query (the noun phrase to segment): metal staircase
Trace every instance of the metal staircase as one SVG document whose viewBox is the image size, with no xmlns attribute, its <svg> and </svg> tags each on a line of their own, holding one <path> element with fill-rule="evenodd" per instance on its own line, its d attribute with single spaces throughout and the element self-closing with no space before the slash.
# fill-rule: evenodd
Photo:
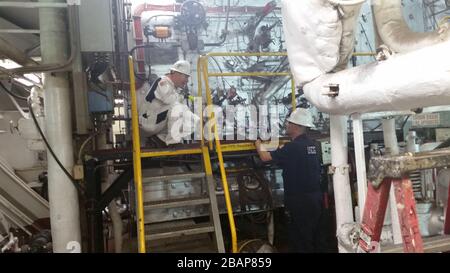
<svg viewBox="0 0 450 273">
<path fill-rule="evenodd" d="M 135 80 L 133 68 L 133 58 L 129 56 L 130 87 L 132 110 L 133 158 L 134 177 L 136 193 L 136 206 L 138 241 L 138 251 L 142 254 L 153 249 L 146 247 L 146 243 L 157 240 L 184 239 L 187 237 L 205 234 L 213 234 L 213 238 L 215 245 L 215 251 L 224 253 L 225 251 L 215 190 L 216 186 L 212 171 L 210 153 L 203 139 L 197 147 L 186 147 L 175 149 L 165 149 L 141 150 L 137 108 L 137 102 L 135 86 Z M 154 176 L 143 176 L 142 164 L 141 160 L 144 158 L 156 158 L 176 156 L 181 155 L 201 155 L 203 163 L 203 167 L 201 171 L 188 173 L 173 173 Z M 183 197 L 176 199 L 153 200 L 150 198 L 145 198 L 144 191 L 145 186 L 157 182 L 166 184 L 173 180 L 186 179 L 203 181 L 206 185 L 205 195 L 193 197 Z M 209 204 L 209 222 L 193 223 L 186 220 L 184 225 L 172 222 L 165 225 L 153 225 L 146 220 L 145 213 L 153 210 L 162 209 L 168 209 L 189 206 Z M 222 181 L 227 207 L 229 221 L 232 234 L 232 251 L 236 253 L 237 247 L 233 214 L 225 171 L 223 164 L 223 157 L 220 148 L 220 143 L 217 137 L 217 129 L 214 125 L 215 130 L 216 150 L 219 158 Z"/>
<path fill-rule="evenodd" d="M 202 234 L 207 234 L 213 239 L 214 245 L 214 250 L 220 253 L 224 253 L 225 251 L 216 196 L 216 186 L 208 161 L 204 171 L 175 173 L 153 176 L 146 176 L 144 171 L 144 176 L 142 179 L 142 183 L 144 191 L 143 203 L 143 207 L 145 214 L 160 210 L 180 208 L 193 208 L 197 206 L 207 206 L 209 213 L 208 221 L 196 223 L 191 220 L 183 220 L 167 222 L 165 225 L 160 223 L 154 224 L 148 217 L 144 217 L 145 230 L 145 240 L 147 246 L 156 246 L 153 241 L 163 240 L 171 238 L 184 239 L 179 237 L 192 236 Z M 156 200 L 145 194 L 146 187 L 150 187 L 155 184 L 167 186 L 171 183 L 177 182 L 177 181 L 193 183 L 199 183 L 200 187 L 204 187 L 204 191 L 194 195 L 180 195 L 173 197 L 166 197 Z M 208 150 L 203 148 L 203 152 L 207 154 L 206 157 L 209 158 Z M 167 244 L 172 243 L 168 239 Z M 178 152 L 183 151 L 179 148 Z"/>
</svg>

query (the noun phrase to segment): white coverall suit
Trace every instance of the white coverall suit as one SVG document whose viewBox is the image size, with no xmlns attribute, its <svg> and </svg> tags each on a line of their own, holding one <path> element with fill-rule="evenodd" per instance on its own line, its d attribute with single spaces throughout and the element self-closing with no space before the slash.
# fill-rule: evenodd
<svg viewBox="0 0 450 273">
<path fill-rule="evenodd" d="M 190 136 L 193 130 L 192 125 L 199 122 L 199 117 L 190 111 L 190 110 L 183 102 L 183 96 L 179 94 L 173 82 L 165 76 L 156 80 L 145 97 L 139 103 L 138 109 L 139 115 L 139 122 L 142 137 L 147 137 L 155 135 L 167 145 L 179 143 L 186 137 Z M 143 146 L 145 143 L 141 143 Z"/>
</svg>

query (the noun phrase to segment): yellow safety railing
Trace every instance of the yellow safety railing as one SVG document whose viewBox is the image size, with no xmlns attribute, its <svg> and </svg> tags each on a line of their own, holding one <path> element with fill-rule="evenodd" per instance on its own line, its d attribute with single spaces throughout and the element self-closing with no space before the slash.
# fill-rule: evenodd
<svg viewBox="0 0 450 273">
<path fill-rule="evenodd" d="M 442 17 L 439 22 L 438 25 L 438 27 L 442 27 L 449 19 L 450 21 L 450 16 L 447 15 L 447 16 Z"/>
<path fill-rule="evenodd" d="M 227 77 L 238 76 L 242 77 L 263 76 L 289 76 L 291 79 L 291 90 L 292 106 L 294 110 L 296 108 L 295 85 L 291 72 L 237 72 L 215 73 L 210 73 L 208 67 L 208 57 L 215 57 L 240 56 L 287 56 L 287 53 L 283 52 L 257 53 L 229 52 L 231 53 L 209 53 L 199 58 L 197 65 L 198 87 L 198 96 L 203 98 L 202 87 L 202 79 L 201 75 L 203 75 L 207 105 L 212 107 L 212 98 L 211 89 L 209 83 L 209 77 Z M 208 117 L 211 122 L 212 120 L 212 128 L 208 128 L 208 137 L 213 129 L 214 141 L 217 155 L 218 155 L 222 184 L 230 227 L 232 243 L 232 252 L 237 253 L 238 251 L 236 230 L 229 189 L 223 157 L 223 151 L 238 151 L 255 149 L 254 144 L 252 143 L 222 145 L 218 136 L 217 121 L 214 115 L 211 111 L 211 107 L 208 107 Z M 212 148 L 212 140 L 208 143 L 211 150 Z"/>
<path fill-rule="evenodd" d="M 137 102 L 136 89 L 134 72 L 133 59 L 130 55 L 128 59 L 130 82 L 131 103 L 132 119 L 132 127 L 133 149 L 134 180 L 136 189 L 137 212 L 138 248 L 139 253 L 145 253 L 146 251 L 145 239 L 144 220 L 143 193 L 142 179 L 141 156 L 139 129 Z"/>
</svg>

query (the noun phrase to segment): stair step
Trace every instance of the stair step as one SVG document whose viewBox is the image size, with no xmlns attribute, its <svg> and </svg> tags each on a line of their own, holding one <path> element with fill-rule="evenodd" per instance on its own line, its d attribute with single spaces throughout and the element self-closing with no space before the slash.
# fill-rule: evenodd
<svg viewBox="0 0 450 273">
<path fill-rule="evenodd" d="M 165 200 L 148 202 L 144 202 L 144 210 L 151 209 L 173 208 L 187 206 L 200 205 L 205 204 L 209 204 L 211 200 L 207 197 L 203 198 L 196 197 L 194 198 L 190 197 L 192 198 L 186 198 L 169 200 Z"/>
<path fill-rule="evenodd" d="M 146 227 L 146 234 L 145 239 L 148 241 L 153 240 L 157 240 L 167 238 L 186 236 L 205 233 L 214 232 L 214 226 L 208 222 L 209 223 L 196 224 L 188 226 L 183 226 L 171 228 L 170 230 L 166 229 L 153 229 L 150 227 Z"/>
<path fill-rule="evenodd" d="M 167 175 L 155 176 L 144 177 L 142 180 L 143 183 L 147 183 L 165 181 L 177 180 L 186 179 L 191 179 L 202 178 L 206 177 L 204 172 L 193 172 L 191 173 L 183 173 Z"/>
</svg>

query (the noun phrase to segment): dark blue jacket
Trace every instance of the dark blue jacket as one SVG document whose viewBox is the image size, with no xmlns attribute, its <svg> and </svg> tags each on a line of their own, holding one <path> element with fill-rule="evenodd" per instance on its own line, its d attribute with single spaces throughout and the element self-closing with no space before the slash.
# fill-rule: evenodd
<svg viewBox="0 0 450 273">
<path fill-rule="evenodd" d="M 320 184 L 321 176 L 321 167 L 317 149 L 314 142 L 304 134 L 302 134 L 276 151 L 270 152 L 274 163 L 278 164 L 283 170 L 284 190 L 285 204 L 288 208 L 294 206 L 299 205 L 301 197 L 305 195 L 315 195 L 320 196 L 321 190 Z"/>
</svg>

